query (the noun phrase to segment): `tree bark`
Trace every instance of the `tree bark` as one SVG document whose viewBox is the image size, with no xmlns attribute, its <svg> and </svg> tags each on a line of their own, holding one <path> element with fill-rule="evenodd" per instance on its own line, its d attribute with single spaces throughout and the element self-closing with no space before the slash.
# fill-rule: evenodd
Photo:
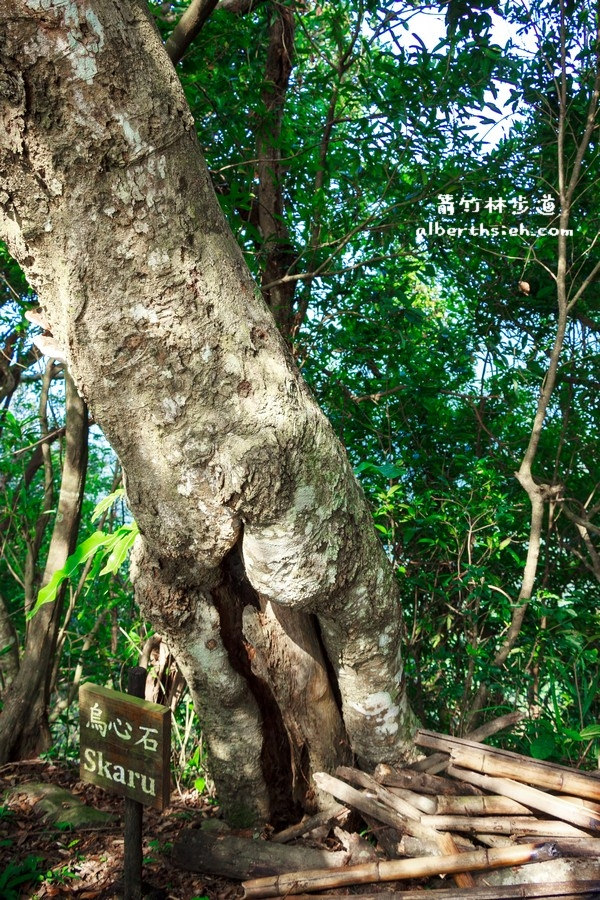
<svg viewBox="0 0 600 900">
<path fill-rule="evenodd" d="M 344 451 L 305 386 L 220 212 L 176 75 L 142 4 L 92 0 L 53 5 L 39 0 L 0 0 L 0 174 L 6 187 L 0 193 L 0 229 L 38 292 L 54 336 L 65 352 L 72 375 L 123 464 L 130 506 L 141 531 L 131 569 L 140 608 L 167 638 L 188 681 L 206 733 L 221 803 L 236 821 L 264 818 L 273 810 L 275 781 L 267 760 L 290 758 L 288 725 L 268 664 L 255 661 L 267 639 L 247 638 L 252 617 L 284 618 L 289 611 L 316 617 L 334 698 L 338 696 L 344 723 L 327 735 L 347 734 L 352 750 L 364 764 L 400 761 L 412 752 L 413 719 L 407 704 L 400 655 L 400 613 L 396 581 L 373 528 L 370 512 Z"/>
<path fill-rule="evenodd" d="M 17 676 L 19 669 L 19 645 L 18 636 L 5 601 L 0 593 L 0 699 Z"/>
</svg>

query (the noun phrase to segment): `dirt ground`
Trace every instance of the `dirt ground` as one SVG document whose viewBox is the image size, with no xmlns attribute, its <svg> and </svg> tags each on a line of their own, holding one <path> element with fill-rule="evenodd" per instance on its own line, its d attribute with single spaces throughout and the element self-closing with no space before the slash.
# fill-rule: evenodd
<svg viewBox="0 0 600 900">
<path fill-rule="evenodd" d="M 77 766 L 38 761 L 31 761 L 5 765 L 0 770 L 0 900 L 46 900 L 50 898 L 79 898 L 83 900 L 112 900 L 120 897 L 123 856 L 123 800 L 89 784 L 80 781 Z M 205 819 L 218 815 L 218 809 L 194 790 L 180 792 L 174 789 L 170 807 L 161 813 L 146 807 L 144 811 L 144 897 L 148 900 L 194 900 L 199 897 L 214 900 L 233 900 L 242 894 L 239 884 L 183 871 L 174 867 L 170 861 L 170 848 L 182 828 L 199 827 Z M 29 793 L 29 786 L 38 783 L 61 786 L 90 806 L 113 815 L 112 820 L 97 825 L 60 827 L 46 823 L 34 796 Z"/>
</svg>

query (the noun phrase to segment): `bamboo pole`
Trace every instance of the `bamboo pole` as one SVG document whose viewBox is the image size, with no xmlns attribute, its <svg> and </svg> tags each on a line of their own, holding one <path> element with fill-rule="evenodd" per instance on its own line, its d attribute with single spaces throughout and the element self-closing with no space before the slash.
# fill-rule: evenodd
<svg viewBox="0 0 600 900">
<path fill-rule="evenodd" d="M 545 761 L 533 760 L 525 756 L 508 751 L 493 749 L 469 740 L 446 736 L 420 729 L 417 733 L 415 741 L 418 745 L 445 752 L 451 755 L 451 763 L 483 774 L 514 779 L 546 789 L 574 795 L 596 801 L 600 801 L 600 780 L 597 776 Z"/>
<path fill-rule="evenodd" d="M 410 790 L 398 788 L 393 791 L 383 786 L 372 776 L 351 767 L 341 766 L 336 769 L 336 776 L 358 786 L 373 792 L 378 799 L 395 809 L 394 798 L 398 798 L 410 804 L 415 810 L 431 815 L 435 814 L 437 810 L 437 801 L 429 796 L 424 796 Z"/>
<path fill-rule="evenodd" d="M 373 794 L 370 796 L 352 787 L 339 779 L 324 773 L 313 773 L 313 779 L 319 789 L 331 794 L 339 801 L 369 815 L 394 828 L 405 830 L 408 821 L 419 823 L 420 816 L 416 810 L 400 798 L 394 797 L 395 805 L 391 806 L 385 804 Z"/>
<path fill-rule="evenodd" d="M 452 776 L 476 785 L 495 794 L 501 794 L 527 806 L 585 829 L 594 830 L 600 829 L 600 821 L 594 813 L 533 787 L 509 779 L 492 777 L 452 766 L 447 769 Z"/>
<path fill-rule="evenodd" d="M 434 857 L 424 857 L 407 860 L 376 861 L 333 871 L 325 869 L 295 872 L 249 880 L 243 883 L 244 897 L 249 898 L 276 897 L 328 889 L 355 884 L 375 883 L 461 872 L 470 872 L 519 865 L 552 859 L 558 855 L 553 844 L 532 844 L 498 849 L 488 849 L 450 856 Z"/>
<path fill-rule="evenodd" d="M 514 815 L 523 816 L 532 814 L 529 808 L 508 798 L 499 795 L 469 796 L 454 796 L 444 795 L 437 798 L 435 815 Z"/>
<path fill-rule="evenodd" d="M 358 893 L 351 895 L 358 900 L 429 900 L 480 900 L 545 900 L 549 898 L 553 900 L 585 900 L 589 897 L 597 898 L 600 893 L 600 880 L 586 881 L 555 882 L 550 884 L 523 884 L 499 886 L 481 886 L 472 890 L 436 889 L 426 893 L 422 890 L 383 892 L 374 894 Z M 297 894 L 294 900 L 331 900 L 331 894 Z"/>
<path fill-rule="evenodd" d="M 422 825 L 444 831 L 457 831 L 470 834 L 485 833 L 508 835 L 517 834 L 534 835 L 548 837 L 553 839 L 559 837 L 590 837 L 586 832 L 562 821 L 550 820 L 541 820 L 531 816 L 524 817 L 518 816 L 471 816 L 449 815 L 436 815 L 432 816 L 423 816 L 421 820 Z"/>
<path fill-rule="evenodd" d="M 477 788 L 470 786 L 463 786 L 449 779 L 423 772 L 418 772 L 407 768 L 396 770 L 387 764 L 381 763 L 375 768 L 374 777 L 377 782 L 388 787 L 397 787 L 411 790 L 427 794 L 440 795 L 455 795 L 459 793 L 468 793 L 479 796 L 480 792 Z"/>
<path fill-rule="evenodd" d="M 518 712 L 513 712 L 497 718 L 481 726 L 468 734 L 466 739 L 475 742 L 482 742 L 491 736 L 516 724 L 523 719 L 523 714 Z M 410 766 L 412 770 L 434 774 L 445 770 L 448 760 L 444 753 L 436 753 L 436 754 L 418 761 Z"/>
<path fill-rule="evenodd" d="M 434 830 L 421 825 L 419 812 L 408 802 L 392 794 L 367 775 L 356 770 L 340 767 L 339 771 L 347 772 L 360 784 L 373 786 L 375 796 L 369 796 L 351 787 L 344 782 L 325 773 L 315 773 L 313 777 L 319 788 L 331 794 L 339 800 L 353 806 L 360 811 L 413 836 L 432 848 L 436 848 L 444 855 L 454 855 L 459 851 L 451 835 L 441 834 Z M 467 873 L 458 872 L 455 876 L 455 881 L 459 887 L 473 886 L 472 877 Z"/>
</svg>

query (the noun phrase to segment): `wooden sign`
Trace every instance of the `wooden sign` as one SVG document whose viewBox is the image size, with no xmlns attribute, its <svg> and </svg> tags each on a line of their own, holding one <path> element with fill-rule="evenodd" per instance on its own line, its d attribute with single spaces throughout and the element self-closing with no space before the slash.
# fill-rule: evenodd
<svg viewBox="0 0 600 900">
<path fill-rule="evenodd" d="M 79 690 L 80 718 L 80 776 L 83 781 L 90 782 L 113 792 L 161 810 L 168 804 L 170 796 L 170 750 L 171 712 L 169 708 L 100 686 L 86 683 Z"/>
</svg>

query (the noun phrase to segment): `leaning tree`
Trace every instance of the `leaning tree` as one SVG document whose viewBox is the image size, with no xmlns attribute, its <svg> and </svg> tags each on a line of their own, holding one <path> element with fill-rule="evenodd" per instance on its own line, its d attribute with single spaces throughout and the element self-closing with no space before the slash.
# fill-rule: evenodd
<svg viewBox="0 0 600 900">
<path fill-rule="evenodd" d="M 73 380 L 122 462 L 130 506 L 140 530 L 132 564 L 132 578 L 141 610 L 167 638 L 184 672 L 205 729 L 220 798 L 231 820 L 246 822 L 317 804 L 310 774 L 355 756 L 365 765 L 410 756 L 414 720 L 407 703 L 400 652 L 400 615 L 395 577 L 372 527 L 370 512 L 343 449 L 304 384 L 261 293 L 256 288 L 220 211 L 177 76 L 143 3 L 106 0 L 0 0 L 0 232 L 35 289 L 53 337 L 53 354 L 64 356 Z M 23 699 L 37 690 L 34 672 L 22 667 L 8 692 L 0 721 L 0 759 L 11 759 L 15 724 L 28 708 Z M 281 317 L 281 291 L 273 291 L 275 315 Z"/>
</svg>

